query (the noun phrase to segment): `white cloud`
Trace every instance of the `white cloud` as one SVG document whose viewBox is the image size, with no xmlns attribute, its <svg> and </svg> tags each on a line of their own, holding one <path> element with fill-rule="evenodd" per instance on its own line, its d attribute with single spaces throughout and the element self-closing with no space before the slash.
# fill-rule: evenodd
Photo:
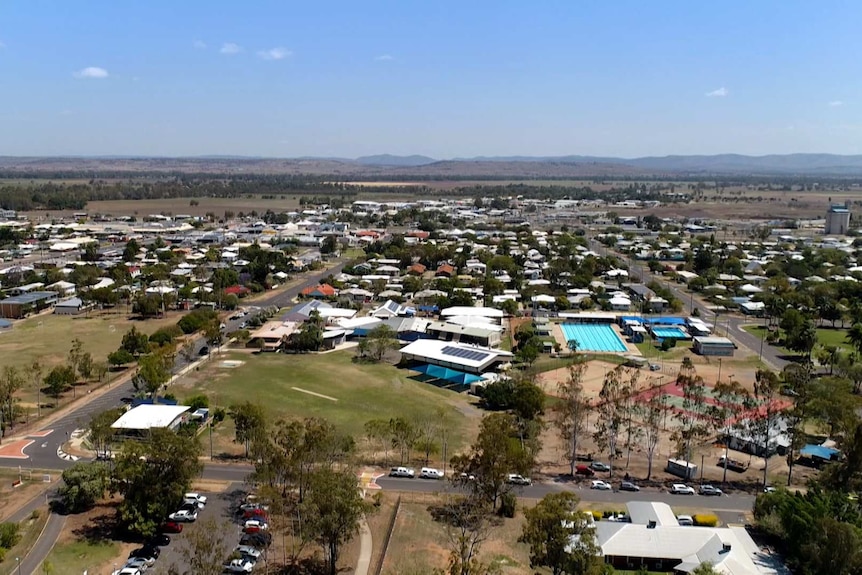
<svg viewBox="0 0 862 575">
<path fill-rule="evenodd" d="M 206 49 L 208 45 L 204 42 L 200 40 L 196 40 L 193 44 L 194 48 L 199 49 Z"/>
<path fill-rule="evenodd" d="M 291 56 L 292 52 L 282 47 L 276 47 L 271 49 L 259 51 L 257 54 L 261 59 L 268 60 L 281 60 Z"/>
<path fill-rule="evenodd" d="M 721 87 L 705 94 L 708 97 L 725 97 L 729 94 L 729 90 L 725 87 Z"/>
<path fill-rule="evenodd" d="M 383 54 L 374 58 L 375 61 L 391 61 L 395 59 L 394 57 L 389 54 Z"/>
<path fill-rule="evenodd" d="M 833 107 L 838 107 L 843 106 L 844 102 L 840 100 L 836 100 L 828 102 L 828 106 Z"/>
<path fill-rule="evenodd" d="M 78 71 L 73 74 L 76 78 L 83 79 L 101 79 L 106 78 L 110 75 L 106 69 L 98 67 L 87 67 Z"/>
<path fill-rule="evenodd" d="M 220 53 L 230 55 L 237 54 L 241 52 L 242 48 L 238 45 L 234 43 L 224 43 L 220 49 Z"/>
</svg>

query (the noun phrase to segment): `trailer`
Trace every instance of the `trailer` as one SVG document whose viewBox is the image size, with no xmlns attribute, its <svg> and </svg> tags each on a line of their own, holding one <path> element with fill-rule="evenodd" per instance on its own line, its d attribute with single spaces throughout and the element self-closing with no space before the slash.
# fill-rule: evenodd
<svg viewBox="0 0 862 575">
<path fill-rule="evenodd" d="M 667 462 L 666 471 L 671 474 L 682 478 L 688 480 L 696 478 L 698 470 L 698 466 L 685 460 L 668 458 Z"/>
<path fill-rule="evenodd" d="M 738 460 L 722 455 L 719 459 L 718 466 L 736 472 L 740 473 L 744 473 L 748 469 L 749 465 L 748 463 Z"/>
</svg>

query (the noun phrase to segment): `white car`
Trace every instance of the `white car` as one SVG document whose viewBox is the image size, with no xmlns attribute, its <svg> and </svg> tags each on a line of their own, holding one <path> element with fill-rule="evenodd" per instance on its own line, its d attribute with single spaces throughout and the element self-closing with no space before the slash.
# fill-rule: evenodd
<svg viewBox="0 0 862 575">
<path fill-rule="evenodd" d="M 139 569 L 132 567 L 123 567 L 122 569 L 114 571 L 111 575 L 141 575 L 141 571 Z"/>
<path fill-rule="evenodd" d="M 256 561 L 261 557 L 261 551 L 252 546 L 248 545 L 239 545 L 234 550 L 244 557 L 248 557 Z"/>
<path fill-rule="evenodd" d="M 678 515 L 677 518 L 678 524 L 681 526 L 694 526 L 694 521 L 692 516 L 688 515 Z"/>
<path fill-rule="evenodd" d="M 196 503 L 199 508 L 203 509 L 208 501 L 207 497 L 195 492 L 184 493 L 184 502 L 189 503 L 189 502 Z"/>
<path fill-rule="evenodd" d="M 251 573 L 255 566 L 255 562 L 248 559 L 235 559 L 231 561 L 223 566 L 224 570 L 231 573 Z"/>
<path fill-rule="evenodd" d="M 685 484 L 673 484 L 670 491 L 672 494 L 695 495 L 695 489 Z"/>
<path fill-rule="evenodd" d="M 426 479 L 443 479 L 444 477 L 443 472 L 435 468 L 431 468 L 423 467 L 420 471 L 419 477 Z"/>
<path fill-rule="evenodd" d="M 531 479 L 517 474 L 509 474 L 507 477 L 507 481 L 509 484 L 527 486 L 531 485 L 532 483 Z"/>
<path fill-rule="evenodd" d="M 269 525 L 264 521 L 256 519 L 251 519 L 246 521 L 245 521 L 243 529 L 244 533 L 253 533 L 261 531 L 265 531 L 269 529 Z"/>
<path fill-rule="evenodd" d="M 415 478 L 415 472 L 413 469 L 404 467 L 392 467 L 389 473 L 389 477 Z"/>
<path fill-rule="evenodd" d="M 124 568 L 131 568 L 136 569 L 140 571 L 144 571 L 150 567 L 151 565 L 155 563 L 155 560 L 149 561 L 145 558 L 131 558 L 125 563 Z"/>
<path fill-rule="evenodd" d="M 602 480 L 593 480 L 591 484 L 591 489 L 600 490 L 606 490 L 608 491 L 613 490 L 611 484 Z"/>
<path fill-rule="evenodd" d="M 186 509 L 182 509 L 178 511 L 173 513 L 168 516 L 171 521 L 180 522 L 192 522 L 196 521 L 198 515 L 197 511 L 191 511 Z"/>
</svg>

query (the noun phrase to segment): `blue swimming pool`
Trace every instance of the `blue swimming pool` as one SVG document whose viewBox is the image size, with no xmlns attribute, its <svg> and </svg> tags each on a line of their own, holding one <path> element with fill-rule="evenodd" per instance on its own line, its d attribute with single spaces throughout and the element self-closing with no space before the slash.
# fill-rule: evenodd
<svg viewBox="0 0 862 575">
<path fill-rule="evenodd" d="M 566 341 L 575 340 L 578 342 L 578 351 L 584 351 L 613 352 L 623 352 L 627 351 L 627 347 L 611 326 L 606 324 L 590 324 L 564 323 L 560 325 Z"/>
<path fill-rule="evenodd" d="M 660 339 L 687 339 L 688 335 L 681 329 L 673 327 L 656 327 L 651 329 L 654 337 Z"/>
</svg>

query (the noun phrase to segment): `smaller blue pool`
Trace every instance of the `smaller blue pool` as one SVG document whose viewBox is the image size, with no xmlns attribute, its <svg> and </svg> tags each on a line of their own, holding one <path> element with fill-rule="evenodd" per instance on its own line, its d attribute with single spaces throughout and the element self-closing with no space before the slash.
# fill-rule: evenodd
<svg viewBox="0 0 862 575">
<path fill-rule="evenodd" d="M 577 351 L 618 352 L 624 352 L 628 350 L 625 344 L 611 326 L 606 324 L 588 324 L 564 323 L 560 325 L 566 341 L 576 340 L 578 342 Z"/>
<path fill-rule="evenodd" d="M 654 337 L 660 339 L 687 339 L 688 335 L 681 329 L 672 327 L 655 327 L 651 330 Z"/>
</svg>

